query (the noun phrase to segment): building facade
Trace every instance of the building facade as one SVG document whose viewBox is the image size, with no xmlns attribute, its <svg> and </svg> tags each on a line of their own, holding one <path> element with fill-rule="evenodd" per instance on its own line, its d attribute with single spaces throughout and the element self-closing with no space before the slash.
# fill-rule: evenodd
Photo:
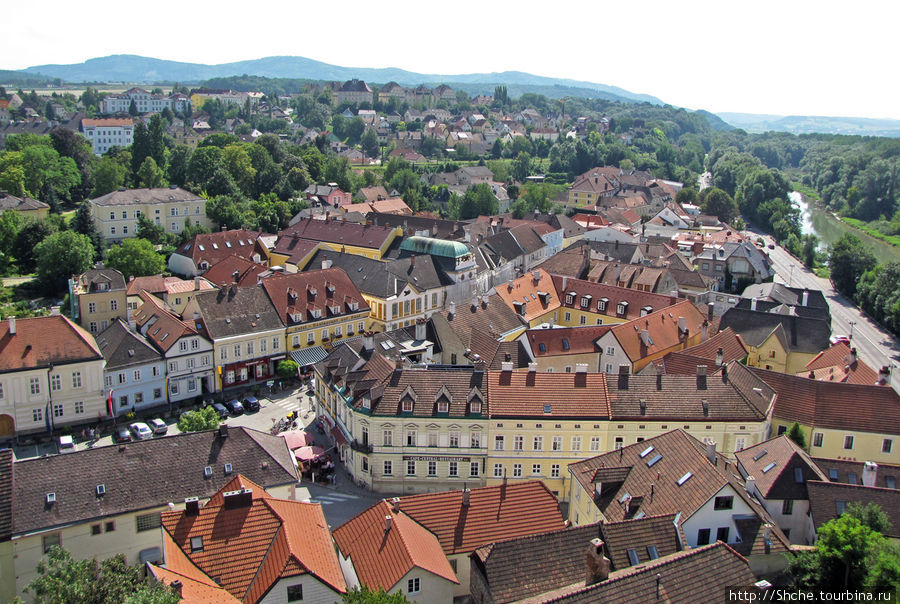
<svg viewBox="0 0 900 604">
<path fill-rule="evenodd" d="M 83 134 L 91 143 L 95 155 L 102 155 L 114 147 L 125 148 L 130 147 L 133 142 L 134 121 L 129 118 L 102 118 L 100 119 L 82 119 L 81 124 Z"/>
<path fill-rule="evenodd" d="M 166 188 L 118 190 L 90 200 L 92 217 L 106 243 L 115 242 L 136 236 L 140 217 L 146 218 L 154 224 L 163 228 L 167 233 L 178 234 L 184 230 L 186 222 L 210 229 L 213 225 L 206 215 L 206 200 L 174 185 Z"/>
</svg>

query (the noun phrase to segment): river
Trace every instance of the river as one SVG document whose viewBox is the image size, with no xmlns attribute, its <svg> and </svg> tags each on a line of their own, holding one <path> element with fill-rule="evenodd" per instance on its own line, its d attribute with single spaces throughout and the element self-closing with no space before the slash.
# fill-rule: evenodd
<svg viewBox="0 0 900 604">
<path fill-rule="evenodd" d="M 801 229 L 803 234 L 813 233 L 820 239 L 820 248 L 833 244 L 845 233 L 850 232 L 860 238 L 872 251 L 880 263 L 885 263 L 895 261 L 900 262 L 900 248 L 873 237 L 840 221 L 831 214 L 811 204 L 796 190 L 788 194 L 793 204 L 801 210 Z"/>
</svg>

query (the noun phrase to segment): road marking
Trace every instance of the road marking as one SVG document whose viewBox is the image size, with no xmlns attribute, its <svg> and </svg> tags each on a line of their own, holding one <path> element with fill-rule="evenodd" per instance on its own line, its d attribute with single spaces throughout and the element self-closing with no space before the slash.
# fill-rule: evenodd
<svg viewBox="0 0 900 604">
<path fill-rule="evenodd" d="M 359 496 L 337 493 L 329 495 L 324 495 L 310 498 L 310 502 L 315 503 L 319 503 L 323 505 L 328 505 L 336 503 L 346 503 L 354 500 L 358 500 Z"/>
</svg>

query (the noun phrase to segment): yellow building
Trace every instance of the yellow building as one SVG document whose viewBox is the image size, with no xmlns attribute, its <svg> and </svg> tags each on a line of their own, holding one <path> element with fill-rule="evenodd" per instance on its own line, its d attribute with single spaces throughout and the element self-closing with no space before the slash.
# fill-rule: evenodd
<svg viewBox="0 0 900 604">
<path fill-rule="evenodd" d="M 892 463 L 897 462 L 897 447 L 900 442 L 900 397 L 890 386 L 866 385 L 821 381 L 763 370 L 755 369 L 755 373 L 777 393 L 772 419 L 772 426 L 775 435 L 783 434 L 796 422 L 801 426 L 806 440 L 806 449 L 813 457 Z"/>
<path fill-rule="evenodd" d="M 62 315 L 57 314 L 52 316 L 16 319 L 12 317 L 0 323 L 0 340 L 4 341 L 0 358 L 0 437 L 8 438 L 14 435 L 48 431 L 68 425 L 86 423 L 109 415 L 103 377 L 104 359 L 92 335 Z"/>
<path fill-rule="evenodd" d="M 553 282 L 558 293 L 560 305 L 553 318 L 555 324 L 565 326 L 576 326 L 618 324 L 633 320 L 677 303 L 679 299 L 673 296 L 656 294 L 635 289 L 558 276 L 553 276 Z"/>
<path fill-rule="evenodd" d="M 199 225 L 211 230 L 213 225 L 211 220 L 207 218 L 205 208 L 206 200 L 194 194 L 174 186 L 165 188 L 118 190 L 94 199 L 89 200 L 92 216 L 102 237 L 107 243 L 119 241 L 136 236 L 140 217 L 146 218 L 152 223 L 163 228 L 165 232 L 178 235 L 184 230 L 186 221 L 193 225 Z"/>
<path fill-rule="evenodd" d="M 91 333 L 95 335 L 103 331 L 117 319 L 127 319 L 126 292 L 127 288 L 122 273 L 114 269 L 99 268 L 90 270 L 70 280 L 69 285 L 72 317 Z"/>
<path fill-rule="evenodd" d="M 50 206 L 44 202 L 27 197 L 17 197 L 4 191 L 0 191 L 0 213 L 7 211 L 13 211 L 18 212 L 23 216 L 31 217 L 37 220 L 45 219 L 49 214 Z"/>
<path fill-rule="evenodd" d="M 102 560 L 121 553 L 129 564 L 137 565 L 162 559 L 161 513 L 172 508 L 183 509 L 186 498 L 207 499 L 234 477 L 237 470 L 262 486 L 275 497 L 295 500 L 298 477 L 292 457 L 283 438 L 245 428 L 226 428 L 222 431 L 206 431 L 135 442 L 119 447 L 101 447 L 6 464 L 11 470 L 2 474 L 11 495 L 11 538 L 0 550 L 0 557 L 11 561 L 0 577 L 0 593 L 8 601 L 37 576 L 36 567 L 52 546 L 57 545 L 69 551 L 76 560 L 95 558 Z M 140 484 L 141 497 L 134 497 L 135 484 Z M 209 450 L 216 450 L 215 462 L 210 461 Z M 29 486 L 14 489 L 12 484 Z"/>
<path fill-rule="evenodd" d="M 782 314 L 773 309 L 766 312 L 756 309 L 757 300 L 752 300 L 750 309 L 737 307 L 729 309 L 721 318 L 720 329 L 730 327 L 742 337 L 748 349 L 747 365 L 778 372 L 794 374 L 805 370 L 807 364 L 821 352 L 829 347 L 830 326 L 827 320 L 791 314 Z M 795 311 L 782 304 L 786 313 Z"/>
</svg>

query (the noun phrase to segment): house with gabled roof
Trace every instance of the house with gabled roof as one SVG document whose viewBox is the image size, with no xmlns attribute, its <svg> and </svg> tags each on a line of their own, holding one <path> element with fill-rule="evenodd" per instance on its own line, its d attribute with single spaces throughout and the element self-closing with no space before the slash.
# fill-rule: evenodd
<svg viewBox="0 0 900 604">
<path fill-rule="evenodd" d="M 41 219 L 46 218 L 49 214 L 50 206 L 44 202 L 24 196 L 20 198 L 10 194 L 5 191 L 0 191 L 0 213 L 7 211 L 14 211 L 19 213 L 24 216 L 31 216 L 37 219 Z"/>
<path fill-rule="evenodd" d="M 166 385 L 164 395 L 170 403 L 174 403 L 216 391 L 215 363 L 213 355 L 213 343 L 201 334 L 197 324 L 187 320 L 183 320 L 175 314 L 158 299 L 146 292 L 140 292 L 141 305 L 133 313 L 132 318 L 138 330 L 163 357 L 165 364 L 165 373 Z"/>
<path fill-rule="evenodd" d="M 735 452 L 737 467 L 748 486 L 748 491 L 762 503 L 786 536 L 795 544 L 812 545 L 814 541 L 809 532 L 810 495 L 807 486 L 810 481 L 828 481 L 827 477 L 807 453 L 785 434 Z"/>
<path fill-rule="evenodd" d="M 321 504 L 273 497 L 262 487 L 238 472 L 201 506 L 197 500 L 186 502 L 184 510 L 163 512 L 161 520 L 164 533 L 200 571 L 232 596 L 246 603 L 285 601 L 331 602 L 341 598 L 347 587 Z"/>
<path fill-rule="evenodd" d="M 385 538 L 390 539 L 384 530 L 386 515 L 401 516 L 401 523 L 407 518 L 421 527 L 436 539 L 458 582 L 452 584 L 451 599 L 469 595 L 470 554 L 480 547 L 496 541 L 560 530 L 565 527 L 556 499 L 540 481 L 527 481 L 516 484 L 508 484 L 470 489 L 466 488 L 401 497 L 381 502 L 373 506 L 379 513 L 364 512 L 335 530 L 335 540 L 343 556 L 351 537 L 356 536 L 355 550 L 359 552 L 364 545 L 370 551 L 363 557 L 357 556 L 353 567 L 368 566 L 372 574 L 385 572 L 384 564 L 397 564 L 396 559 L 373 555 Z M 432 544 L 426 553 L 436 571 L 440 567 Z M 419 545 L 430 544 L 430 539 Z"/>
<path fill-rule="evenodd" d="M 183 602 L 193 602 L 214 604 L 239 604 L 241 600 L 233 596 L 223 587 L 217 583 L 198 568 L 172 539 L 168 534 L 163 534 L 163 542 L 164 566 L 148 562 L 146 568 L 149 575 L 159 582 L 173 589 Z"/>
<path fill-rule="evenodd" d="M 159 562 L 163 559 L 162 514 L 186 508 L 185 500 L 202 502 L 214 496 L 240 473 L 276 497 L 295 499 L 299 478 L 294 460 L 283 438 L 247 428 L 229 428 L 223 425 L 219 430 L 188 433 L 134 442 L 114 447 L 100 447 L 13 462 L 9 472 L 0 475 L 10 482 L 11 502 L 10 527 L 13 564 L 3 576 L 5 581 L 14 582 L 17 594 L 35 577 L 37 564 L 55 544 L 67 549 L 75 559 L 105 559 L 117 553 L 123 553 L 129 563 Z"/>
<path fill-rule="evenodd" d="M 172 272 L 183 276 L 192 277 L 204 274 L 209 268 L 232 255 L 236 255 L 256 263 L 264 262 L 268 255 L 267 247 L 261 237 L 262 233 L 243 229 L 233 229 L 231 230 L 200 234 L 178 247 L 170 257 L 168 263 L 169 268 Z"/>
<path fill-rule="evenodd" d="M 602 371 L 601 350 L 596 344 L 597 339 L 612 327 L 608 325 L 587 325 L 575 327 L 552 327 L 545 325 L 529 329 L 518 338 L 537 365 L 537 370 L 547 372 L 572 372 L 577 365 L 584 364 L 592 371 Z"/>
<path fill-rule="evenodd" d="M 187 220 L 191 225 L 200 225 L 206 228 L 212 228 L 212 222 L 206 215 L 206 199 L 173 185 L 166 188 L 160 187 L 154 188 L 120 189 L 87 201 L 90 205 L 92 216 L 101 234 L 106 242 L 117 241 L 137 236 L 139 220 L 142 216 L 164 229 L 167 233 L 180 234 Z"/>
<path fill-rule="evenodd" d="M 402 229 L 397 226 L 378 226 L 335 220 L 316 220 L 312 218 L 298 221 L 280 233 L 276 247 L 285 239 L 295 238 L 321 243 L 320 248 L 327 248 L 332 250 L 356 254 L 380 260 L 384 257 L 388 249 L 396 238 L 402 235 Z"/>
<path fill-rule="evenodd" d="M 475 601 L 485 603 L 521 601 L 580 583 L 584 584 L 591 567 L 585 563 L 585 552 L 591 549 L 608 559 L 608 566 L 605 570 L 610 573 L 623 570 L 677 553 L 683 549 L 682 538 L 675 523 L 676 515 L 671 514 L 605 523 L 591 524 L 495 542 L 475 550 L 470 556 L 471 560 L 470 590 Z"/>
<path fill-rule="evenodd" d="M 748 350 L 741 337 L 729 327 L 720 331 L 715 335 L 695 346 L 669 353 L 662 358 L 661 363 L 665 373 L 672 375 L 693 375 L 699 365 L 706 365 L 711 374 L 719 371 L 723 366 L 735 361 L 742 361 L 747 358 Z"/>
<path fill-rule="evenodd" d="M 113 404 L 114 415 L 119 416 L 131 412 L 142 411 L 166 404 L 165 385 L 165 363 L 160 352 L 154 348 L 140 332 L 134 331 L 121 319 L 117 319 L 114 323 L 96 337 L 97 344 L 104 356 L 104 386 Z"/>
<path fill-rule="evenodd" d="M 806 365 L 805 370 L 797 373 L 798 376 L 822 381 L 839 382 L 868 385 L 888 385 L 890 373 L 886 367 L 877 372 L 868 365 L 859 359 L 855 347 L 851 348 L 846 342 L 837 342 L 829 348 L 821 352 Z"/>
<path fill-rule="evenodd" d="M 679 300 L 675 296 L 659 294 L 621 286 L 565 277 L 553 276 L 553 282 L 560 300 L 560 307 L 555 316 L 556 323 L 564 326 L 617 324 L 632 320 L 673 305 Z"/>
<path fill-rule="evenodd" d="M 100 264 L 69 280 L 71 315 L 83 327 L 95 335 L 104 330 L 117 319 L 127 319 L 126 295 L 127 287 L 122 273 L 116 269 L 106 268 Z"/>
<path fill-rule="evenodd" d="M 577 526 L 602 520 L 606 522 L 662 514 L 677 514 L 677 523 L 689 547 L 696 548 L 718 541 L 725 543 L 750 560 L 751 567 L 759 573 L 782 569 L 787 561 L 783 554 L 790 552 L 790 543 L 760 502 L 749 494 L 746 485 L 727 457 L 717 452 L 715 441 L 703 443 L 679 428 L 658 436 L 570 465 L 571 485 L 569 520 Z"/>
<path fill-rule="evenodd" d="M 536 326 L 547 320 L 549 316 L 554 316 L 560 305 L 558 294 L 551 276 L 541 268 L 535 270 L 496 288 L 496 294 L 507 306 L 520 316 L 524 324 L 530 326 Z"/>
</svg>

